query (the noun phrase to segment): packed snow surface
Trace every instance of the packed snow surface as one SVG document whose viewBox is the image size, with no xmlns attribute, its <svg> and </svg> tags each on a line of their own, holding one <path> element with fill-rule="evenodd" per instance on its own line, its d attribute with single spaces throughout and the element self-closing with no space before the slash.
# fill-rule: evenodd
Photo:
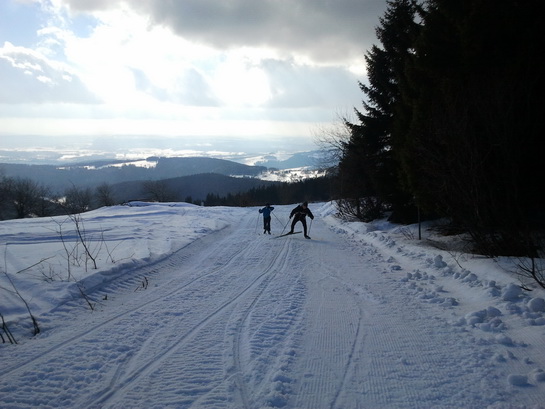
<svg viewBox="0 0 545 409">
<path fill-rule="evenodd" d="M 0 310 L 6 325 L 0 330 L 4 343 L 0 345 L 0 409 L 42 408 L 99 409 L 258 408 L 336 409 L 369 408 L 545 408 L 545 293 L 526 280 L 524 290 L 516 273 L 519 260 L 494 260 L 462 252 L 452 238 L 440 238 L 425 226 L 418 241 L 417 227 L 343 221 L 335 217 L 335 206 L 330 203 L 309 204 L 316 218 L 309 222 L 311 241 L 300 235 L 275 237 L 289 229 L 290 206 L 274 206 L 271 235 L 264 235 L 258 208 L 198 207 L 186 203 L 138 204 L 102 208 L 70 219 L 65 217 L 1 221 Z M 29 308 L 40 331 L 36 335 L 29 312 Z"/>
</svg>

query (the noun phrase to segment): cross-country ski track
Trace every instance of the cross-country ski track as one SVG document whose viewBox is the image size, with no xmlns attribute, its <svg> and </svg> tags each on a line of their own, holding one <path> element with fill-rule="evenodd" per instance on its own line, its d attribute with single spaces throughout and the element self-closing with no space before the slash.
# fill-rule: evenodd
<svg viewBox="0 0 545 409">
<path fill-rule="evenodd" d="M 454 275 L 459 266 L 447 259 L 449 254 L 433 248 L 394 242 L 393 238 L 379 231 L 356 235 L 315 212 L 308 241 L 300 234 L 273 239 L 281 233 L 277 223 L 273 236 L 263 234 L 256 222 L 256 209 L 230 209 L 231 221 L 227 226 L 202 237 L 160 259 L 121 274 L 116 279 L 87 290 L 98 306 L 93 312 L 78 297 L 39 317 L 42 333 L 15 346 L 4 347 L 1 351 L 0 402 L 1 409 L 42 408 L 98 409 L 261 408 L 334 409 L 371 408 L 541 408 L 545 399 L 545 382 L 529 375 L 529 384 L 521 386 L 507 380 L 511 374 L 539 374 L 544 367 L 545 336 L 543 326 L 519 326 L 520 316 L 501 308 L 503 300 L 485 296 L 486 284 L 464 283 Z M 502 331 L 485 331 L 462 321 L 470 312 L 484 310 L 492 305 L 501 310 L 505 328 L 516 328 L 542 351 L 532 351 L 515 337 L 501 341 Z M 276 214 L 288 214 L 290 206 L 277 207 Z M 434 257 L 441 253 L 451 272 Z"/>
</svg>

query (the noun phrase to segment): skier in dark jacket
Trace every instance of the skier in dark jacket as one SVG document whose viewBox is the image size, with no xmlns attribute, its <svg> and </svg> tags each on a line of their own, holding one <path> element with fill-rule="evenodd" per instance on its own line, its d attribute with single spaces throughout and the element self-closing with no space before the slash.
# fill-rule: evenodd
<svg viewBox="0 0 545 409">
<path fill-rule="evenodd" d="M 264 234 L 268 232 L 270 235 L 271 233 L 271 213 L 274 209 L 268 202 L 263 209 L 259 209 L 259 213 L 262 213 L 263 215 L 264 230 Z"/>
<path fill-rule="evenodd" d="M 289 234 L 294 234 L 294 227 L 297 222 L 301 221 L 304 230 L 304 234 L 305 238 L 310 239 L 310 238 L 307 234 L 307 229 L 306 218 L 307 214 L 311 219 L 315 219 L 312 213 L 308 207 L 308 203 L 306 201 L 301 205 L 299 205 L 291 211 L 289 218 L 291 219 L 294 216 L 291 226 L 291 230 Z"/>
</svg>

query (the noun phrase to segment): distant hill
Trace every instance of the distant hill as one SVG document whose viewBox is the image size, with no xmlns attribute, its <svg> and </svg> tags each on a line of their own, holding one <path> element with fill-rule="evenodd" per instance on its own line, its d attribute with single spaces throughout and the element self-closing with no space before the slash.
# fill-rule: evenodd
<svg viewBox="0 0 545 409">
<path fill-rule="evenodd" d="M 262 160 L 255 163 L 259 166 L 264 166 L 268 168 L 285 169 L 289 169 L 305 167 L 316 168 L 321 165 L 321 160 L 322 154 L 318 151 L 313 151 L 309 152 L 302 152 L 294 154 L 288 158 L 284 160 L 279 160 L 274 156 L 266 157 Z"/>
<path fill-rule="evenodd" d="M 205 200 L 208 194 L 213 194 L 222 197 L 232 194 L 242 193 L 254 188 L 282 183 L 280 182 L 271 182 L 249 177 L 231 177 L 214 173 L 200 174 L 160 180 L 161 186 L 165 188 L 171 195 L 170 201 L 183 201 L 189 197 L 194 201 Z M 142 181 L 131 181 L 111 185 L 117 202 L 127 202 L 133 200 L 148 200 L 152 199 L 152 195 L 146 189 L 146 182 Z"/>
<path fill-rule="evenodd" d="M 219 175 L 245 177 L 243 176 L 255 177 L 268 169 L 263 166 L 250 166 L 227 160 L 203 157 L 177 158 L 167 158 L 151 157 L 140 161 L 123 161 L 117 160 L 107 161 L 81 162 L 65 166 L 51 165 L 29 165 L 0 163 L 0 174 L 7 177 L 13 177 L 28 178 L 51 188 L 53 192 L 61 193 L 71 186 L 83 187 L 95 187 L 103 183 L 107 183 L 111 185 L 126 182 L 136 182 L 150 180 L 161 180 L 193 175 L 214 173 Z"/>
</svg>

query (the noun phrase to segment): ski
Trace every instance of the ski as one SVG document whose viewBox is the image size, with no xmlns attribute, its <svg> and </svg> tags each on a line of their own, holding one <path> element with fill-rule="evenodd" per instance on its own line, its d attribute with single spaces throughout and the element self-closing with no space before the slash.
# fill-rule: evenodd
<svg viewBox="0 0 545 409">
<path fill-rule="evenodd" d="M 294 234 L 303 233 L 300 231 L 298 231 L 293 233 L 289 232 L 275 237 L 273 238 L 278 238 L 283 237 Z"/>
</svg>

